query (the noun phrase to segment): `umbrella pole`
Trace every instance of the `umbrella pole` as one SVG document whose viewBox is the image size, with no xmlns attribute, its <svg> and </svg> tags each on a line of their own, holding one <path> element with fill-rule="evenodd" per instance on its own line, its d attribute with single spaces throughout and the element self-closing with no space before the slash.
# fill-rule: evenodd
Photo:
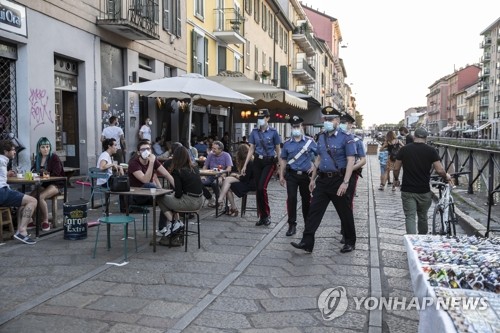
<svg viewBox="0 0 500 333">
<path fill-rule="evenodd" d="M 191 148 L 191 142 L 190 142 L 192 123 L 192 115 L 193 101 L 193 97 L 194 96 L 190 95 L 189 113 L 188 133 L 187 136 L 187 147 L 190 148 Z"/>
</svg>

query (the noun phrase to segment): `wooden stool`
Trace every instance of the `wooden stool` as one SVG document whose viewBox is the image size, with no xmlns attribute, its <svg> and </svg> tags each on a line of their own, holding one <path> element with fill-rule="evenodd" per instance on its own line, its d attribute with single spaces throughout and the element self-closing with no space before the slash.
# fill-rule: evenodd
<svg viewBox="0 0 500 333">
<path fill-rule="evenodd" d="M 115 215 L 111 216 L 100 217 L 98 220 L 100 223 L 97 230 L 96 237 L 95 245 L 93 255 L 93 259 L 95 256 L 98 239 L 100 227 L 100 224 L 106 224 L 107 230 L 107 246 L 108 252 L 111 247 L 110 236 L 110 224 L 122 224 L 124 227 L 124 254 L 125 262 L 127 259 L 127 250 L 128 228 L 128 224 L 133 222 L 134 226 L 134 237 L 136 252 L 138 251 L 137 246 L 136 228 L 135 219 L 134 217 L 123 215 Z"/>
<path fill-rule="evenodd" d="M 250 195 L 256 195 L 256 191 L 250 191 L 241 198 L 241 217 L 245 216 L 246 210 L 252 210 L 257 211 L 257 207 L 255 207 L 247 208 L 247 196 Z"/>
<path fill-rule="evenodd" d="M 54 228 L 61 226 L 62 226 L 63 222 L 63 213 L 62 209 L 60 210 L 58 206 L 58 201 L 60 200 L 64 200 L 64 195 L 56 195 L 52 197 L 51 196 L 52 204 L 52 224 Z"/>
<path fill-rule="evenodd" d="M 8 226 L 9 231 L 10 231 L 13 237 L 14 233 L 14 227 L 13 225 L 11 212 L 9 207 L 0 207 L 0 241 L 4 242 L 2 241 L 4 240 L 3 236 L 3 232 L 4 226 Z"/>
<path fill-rule="evenodd" d="M 187 252 L 188 241 L 188 237 L 191 235 L 197 235 L 198 239 L 198 249 L 202 248 L 201 247 L 201 242 L 200 238 L 201 234 L 200 231 L 200 225 L 199 210 L 187 210 L 183 211 L 177 211 L 174 213 L 179 213 L 183 214 L 184 231 L 184 235 L 185 243 L 184 241 L 185 248 L 185 252 Z M 196 215 L 197 221 L 197 231 L 189 231 L 189 215 L 192 214 Z"/>
</svg>

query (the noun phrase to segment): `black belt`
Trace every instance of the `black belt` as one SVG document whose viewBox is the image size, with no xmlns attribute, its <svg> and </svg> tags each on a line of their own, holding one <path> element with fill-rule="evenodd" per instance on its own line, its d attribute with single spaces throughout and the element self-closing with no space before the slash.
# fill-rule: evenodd
<svg viewBox="0 0 500 333">
<path fill-rule="evenodd" d="M 306 175 L 309 173 L 306 171 L 299 171 L 291 169 L 288 169 L 287 172 L 289 172 L 299 175 Z"/>
<path fill-rule="evenodd" d="M 273 157 L 269 156 L 265 156 L 257 154 L 254 154 L 254 158 L 260 159 L 263 160 L 272 160 L 274 159 L 274 155 Z"/>
<path fill-rule="evenodd" d="M 204 193 L 196 194 L 187 192 L 186 195 L 189 195 L 187 196 L 198 198 L 202 196 L 203 194 Z"/>
<path fill-rule="evenodd" d="M 342 177 L 343 176 L 342 172 L 336 171 L 332 172 L 320 172 L 318 173 L 319 177 L 324 178 Z"/>
</svg>

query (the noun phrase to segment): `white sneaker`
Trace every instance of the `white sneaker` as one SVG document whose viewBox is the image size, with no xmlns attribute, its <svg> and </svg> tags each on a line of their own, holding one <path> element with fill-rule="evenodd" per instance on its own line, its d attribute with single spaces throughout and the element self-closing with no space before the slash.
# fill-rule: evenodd
<svg viewBox="0 0 500 333">
<path fill-rule="evenodd" d="M 172 227 L 171 223 L 168 223 L 167 226 L 162 229 L 158 231 L 157 232 L 157 236 L 161 237 L 165 236 L 165 237 L 170 235 L 171 233 L 171 227 Z"/>
<path fill-rule="evenodd" d="M 184 226 L 184 224 L 179 220 L 177 220 L 173 223 L 172 228 L 172 232 L 175 232 L 183 228 Z"/>
</svg>

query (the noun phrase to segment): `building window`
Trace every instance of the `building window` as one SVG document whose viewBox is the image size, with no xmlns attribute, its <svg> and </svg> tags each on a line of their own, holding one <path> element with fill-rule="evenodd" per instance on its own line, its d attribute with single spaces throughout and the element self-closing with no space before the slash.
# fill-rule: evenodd
<svg viewBox="0 0 500 333">
<path fill-rule="evenodd" d="M 194 6 L 195 16 L 203 20 L 204 18 L 204 0 L 194 0 Z"/>
<path fill-rule="evenodd" d="M 250 69 L 250 50 L 251 46 L 250 41 L 247 40 L 246 42 L 245 51 L 244 64 L 247 69 Z"/>
<path fill-rule="evenodd" d="M 259 23 L 260 21 L 260 0 L 254 0 L 254 19 L 256 23 Z"/>
<path fill-rule="evenodd" d="M 269 10 L 268 14 L 268 18 L 269 22 L 268 25 L 269 29 L 268 31 L 269 37 L 273 38 L 274 28 L 273 20 L 273 16 Z"/>
<path fill-rule="evenodd" d="M 252 15 L 252 1 L 254 0 L 244 0 L 245 11 L 250 15 Z"/>
<path fill-rule="evenodd" d="M 206 76 L 208 75 L 208 39 L 194 30 L 192 32 L 192 61 L 191 72 L 200 74 Z"/>
<path fill-rule="evenodd" d="M 240 55 L 235 54 L 234 57 L 234 71 L 241 71 L 241 59 Z"/>
<path fill-rule="evenodd" d="M 163 0 L 163 29 L 168 32 L 180 38 L 182 34 L 181 31 L 181 5 L 180 0 Z"/>
<path fill-rule="evenodd" d="M 262 29 L 265 31 L 267 31 L 267 11 L 264 3 L 262 3 L 262 11 L 261 9 L 262 15 Z"/>
<path fill-rule="evenodd" d="M 259 69 L 259 64 L 258 57 L 259 51 L 257 47 L 255 47 L 255 52 L 254 67 L 254 71 L 256 71 L 256 73 Z"/>
</svg>

